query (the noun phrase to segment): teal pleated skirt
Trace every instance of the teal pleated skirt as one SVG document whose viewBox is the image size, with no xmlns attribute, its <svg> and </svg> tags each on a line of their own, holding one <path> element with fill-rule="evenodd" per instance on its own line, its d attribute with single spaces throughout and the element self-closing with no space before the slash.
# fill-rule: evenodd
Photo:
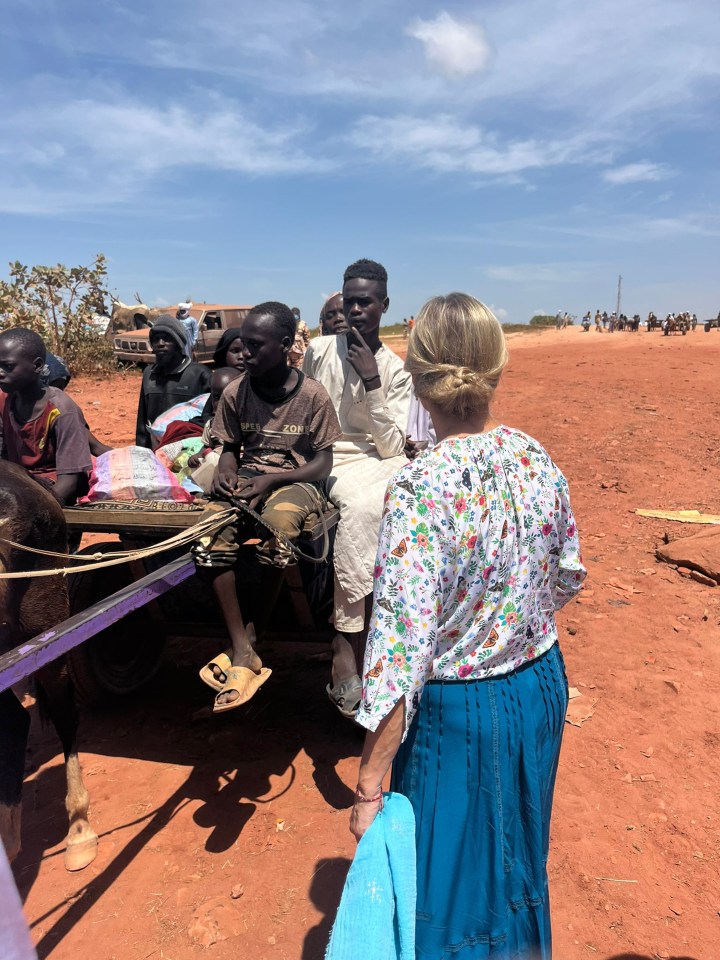
<svg viewBox="0 0 720 960">
<path fill-rule="evenodd" d="M 547 873 L 546 867 L 553 793 L 568 697 L 567 683 L 561 651 L 556 643 L 548 652 L 510 674 L 481 681 L 429 681 L 407 739 L 398 752 L 393 768 L 391 789 L 409 797 L 416 815 L 417 881 L 416 957 L 420 960 L 551 960 L 551 938 Z"/>
</svg>

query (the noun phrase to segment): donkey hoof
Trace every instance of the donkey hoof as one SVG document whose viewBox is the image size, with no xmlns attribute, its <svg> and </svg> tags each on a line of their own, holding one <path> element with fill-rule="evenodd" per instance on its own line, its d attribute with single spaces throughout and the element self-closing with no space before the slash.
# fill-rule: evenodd
<svg viewBox="0 0 720 960">
<path fill-rule="evenodd" d="M 97 837 L 92 837 L 73 842 L 68 843 L 65 851 L 64 860 L 64 864 L 67 871 L 74 872 L 79 871 L 87 867 L 96 858 L 98 846 L 98 841 Z"/>
</svg>

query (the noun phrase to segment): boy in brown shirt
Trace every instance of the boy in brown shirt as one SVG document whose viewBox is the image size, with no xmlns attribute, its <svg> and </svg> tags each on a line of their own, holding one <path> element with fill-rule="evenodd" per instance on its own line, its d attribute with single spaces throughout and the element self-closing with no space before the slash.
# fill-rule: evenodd
<svg viewBox="0 0 720 960">
<path fill-rule="evenodd" d="M 0 334 L 0 457 L 23 467 L 36 479 L 48 486 L 63 505 L 72 504 L 88 490 L 88 478 L 92 465 L 89 428 L 78 405 L 61 390 L 55 387 L 43 385 L 42 374 L 46 359 L 46 346 L 38 334 L 26 328 L 12 328 Z"/>
<path fill-rule="evenodd" d="M 213 421 L 213 432 L 223 443 L 223 450 L 212 484 L 211 495 L 217 499 L 242 498 L 289 541 L 296 541 L 309 514 L 325 508 L 322 486 L 332 467 L 332 445 L 341 435 L 338 419 L 326 390 L 318 383 L 288 365 L 288 355 L 295 338 L 295 318 L 286 304 L 267 302 L 254 307 L 241 324 L 245 373 L 224 390 Z M 230 710 L 249 700 L 271 674 L 254 651 L 252 625 L 245 626 L 238 601 L 234 562 L 237 555 L 236 535 L 224 536 L 221 550 L 202 550 L 195 555 L 200 565 L 209 567 L 214 591 L 220 605 L 232 641 L 231 655 L 221 655 L 201 670 L 203 680 L 218 691 L 213 712 Z M 283 568 L 292 557 L 286 544 L 271 537 L 258 548 L 259 561 Z"/>
</svg>

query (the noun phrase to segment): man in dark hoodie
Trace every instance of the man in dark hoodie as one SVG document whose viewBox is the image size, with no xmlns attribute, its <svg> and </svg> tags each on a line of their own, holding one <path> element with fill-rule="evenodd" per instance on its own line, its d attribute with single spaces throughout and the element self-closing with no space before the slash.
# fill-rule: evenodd
<svg viewBox="0 0 720 960">
<path fill-rule="evenodd" d="M 158 317 L 149 333 L 149 342 L 156 359 L 154 364 L 144 369 L 138 408 L 136 432 L 136 445 L 151 448 L 149 425 L 161 414 L 177 403 L 189 400 L 210 391 L 211 372 L 208 368 L 191 360 L 191 351 L 186 330 L 183 324 L 172 316 L 163 314 Z"/>
</svg>

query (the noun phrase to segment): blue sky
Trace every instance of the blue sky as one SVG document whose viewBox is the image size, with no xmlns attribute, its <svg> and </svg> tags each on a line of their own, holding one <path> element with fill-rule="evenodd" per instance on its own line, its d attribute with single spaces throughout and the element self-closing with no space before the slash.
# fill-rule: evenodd
<svg viewBox="0 0 720 960">
<path fill-rule="evenodd" d="M 598 0 L 593 5 L 560 0 L 494 0 L 480 4 L 366 0 L 357 6 L 324 0 L 143 0 L 17 0 L 3 12 L 0 102 L 0 261 L 84 263 L 100 250 L 109 257 L 110 288 L 127 301 L 136 289 L 152 305 L 186 298 L 248 303 L 276 298 L 301 307 L 304 317 L 314 320 L 325 296 L 339 287 L 344 266 L 361 256 L 382 260 L 389 272 L 392 322 L 416 312 L 426 297 L 460 288 L 493 305 L 501 319 L 523 323 L 536 311 L 613 309 L 618 274 L 623 274 L 625 311 L 693 309 L 701 318 L 718 313 L 720 235 L 718 97 L 720 86 L 720 16 L 715 0 Z"/>
</svg>

